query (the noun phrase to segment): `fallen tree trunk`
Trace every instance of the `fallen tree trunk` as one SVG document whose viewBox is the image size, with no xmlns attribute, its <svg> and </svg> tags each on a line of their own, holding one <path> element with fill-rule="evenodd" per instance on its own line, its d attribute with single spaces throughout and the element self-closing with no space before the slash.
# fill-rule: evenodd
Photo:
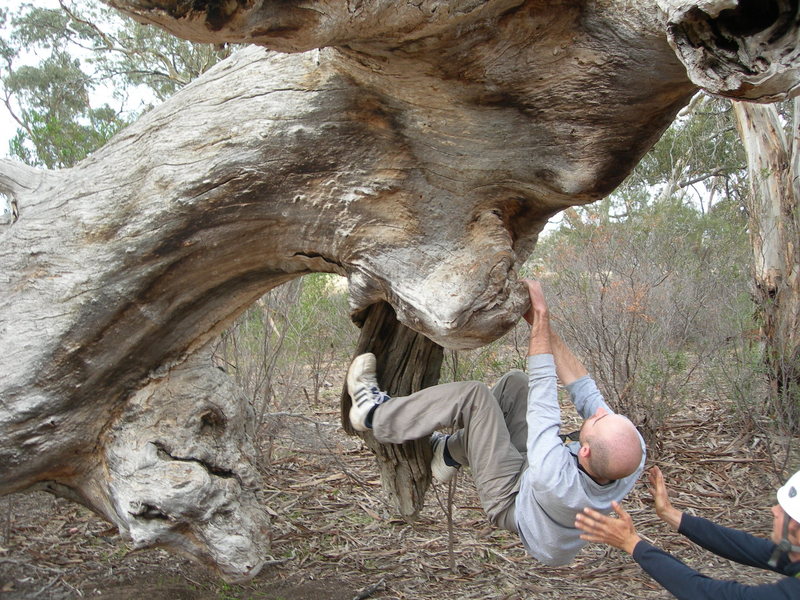
<svg viewBox="0 0 800 600">
<path fill-rule="evenodd" d="M 218 65 L 73 169 L 45 172 L 0 160 L 0 188 L 14 208 L 0 230 L 0 460 L 4 466 L 0 494 L 38 486 L 81 501 L 113 521 L 139 544 L 167 544 L 219 566 L 228 578 L 249 577 L 259 568 L 266 519 L 257 513 L 246 456 L 250 442 L 244 411 L 222 411 L 228 436 L 212 446 L 191 437 L 214 431 L 220 415 L 169 388 L 191 368 L 196 399 L 206 398 L 206 388 L 238 400 L 213 369 L 198 367 L 198 351 L 251 303 L 275 285 L 313 271 L 347 276 L 353 312 L 386 300 L 402 324 L 443 346 L 477 347 L 505 333 L 526 309 L 527 297 L 516 276 L 548 218 L 564 208 L 601 199 L 623 179 L 697 89 L 698 73 L 739 73 L 711 80 L 709 90 L 737 97 L 770 97 L 796 88 L 797 2 L 681 2 L 466 0 L 416 2 L 185 2 L 178 0 L 112 0 L 111 5 L 200 42 L 250 41 L 288 54 L 252 47 Z M 139 415 L 142 401 L 153 402 L 146 414 L 179 402 L 186 417 L 173 420 L 186 448 L 172 448 Z M 668 31 L 674 47 L 725 48 L 711 59 L 692 61 L 689 74 L 668 43 Z M 179 471 L 186 477 L 142 478 L 140 489 L 114 483 L 138 470 Z M 233 530 L 243 538 L 235 551 L 222 538 Z M 131 446 L 117 443 L 122 428 L 130 428 Z M 412 468 L 417 484 L 429 475 Z M 735 43 L 748 53 L 727 52 Z"/>
</svg>

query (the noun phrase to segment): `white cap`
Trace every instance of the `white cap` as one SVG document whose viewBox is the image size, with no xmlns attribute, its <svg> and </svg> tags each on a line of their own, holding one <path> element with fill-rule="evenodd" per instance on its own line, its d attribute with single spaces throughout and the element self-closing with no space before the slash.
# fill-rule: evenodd
<svg viewBox="0 0 800 600">
<path fill-rule="evenodd" d="M 779 504 L 788 515 L 794 520 L 800 523 L 800 471 L 797 471 L 777 492 L 777 499 Z"/>
</svg>

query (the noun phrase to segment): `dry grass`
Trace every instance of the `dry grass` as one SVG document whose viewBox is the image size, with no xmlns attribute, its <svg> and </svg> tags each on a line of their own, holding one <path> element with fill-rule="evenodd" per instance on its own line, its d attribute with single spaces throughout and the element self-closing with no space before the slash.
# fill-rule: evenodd
<svg viewBox="0 0 800 600">
<path fill-rule="evenodd" d="M 489 527 L 479 506 L 469 475 L 458 476 L 453 506 L 454 532 L 451 555 L 445 507 L 448 489 L 438 487 L 430 491 L 426 508 L 416 522 L 398 520 L 383 496 L 371 456 L 358 439 L 345 436 L 338 423 L 337 393 L 333 388 L 322 394 L 322 404 L 276 412 L 267 425 L 262 466 L 267 484 L 260 494 L 273 519 L 272 564 L 248 585 L 225 585 L 198 565 L 160 550 L 130 552 L 122 539 L 103 522 L 77 505 L 39 493 L 0 497 L 0 599 L 86 597 L 168 599 L 356 599 L 494 598 L 505 599 L 653 599 L 670 597 L 621 552 L 590 544 L 569 567 L 546 568 L 525 554 L 515 536 Z M 738 431 L 726 407 L 709 402 L 685 410 L 660 430 L 661 453 L 655 461 L 663 470 L 677 507 L 767 537 L 772 526 L 769 512 L 780 477 L 777 471 L 786 445 L 779 440 Z M 655 517 L 643 480 L 626 502 L 640 533 L 710 576 L 754 583 L 774 581 L 775 576 L 717 559 L 670 531 Z"/>
</svg>

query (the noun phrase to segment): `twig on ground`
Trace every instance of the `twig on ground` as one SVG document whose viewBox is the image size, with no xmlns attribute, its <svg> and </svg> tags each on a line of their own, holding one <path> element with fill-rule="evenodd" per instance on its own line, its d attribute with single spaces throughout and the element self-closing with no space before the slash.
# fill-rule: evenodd
<svg viewBox="0 0 800 600">
<path fill-rule="evenodd" d="M 385 578 L 383 578 L 376 583 L 369 586 L 354 596 L 353 600 L 364 600 L 369 597 L 377 591 L 386 587 Z"/>
</svg>

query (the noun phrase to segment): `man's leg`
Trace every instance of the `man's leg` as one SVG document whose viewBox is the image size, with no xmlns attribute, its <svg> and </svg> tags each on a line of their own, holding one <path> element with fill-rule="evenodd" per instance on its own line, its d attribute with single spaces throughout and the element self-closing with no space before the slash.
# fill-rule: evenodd
<svg viewBox="0 0 800 600">
<path fill-rule="evenodd" d="M 512 370 L 501 378 L 492 389 L 492 393 L 496 400 L 502 412 L 512 445 L 524 456 L 527 449 L 527 423 L 526 419 L 528 386 L 528 375 L 521 370 Z M 449 437 L 447 444 L 448 451 L 453 458 L 462 465 L 469 465 L 462 439 L 466 433 L 462 428 Z"/>
<path fill-rule="evenodd" d="M 458 445 L 460 454 L 452 458 L 470 466 L 482 505 L 490 521 L 500 527 L 516 531 L 513 519 L 513 506 L 519 486 L 519 479 L 525 463 L 523 456 L 512 444 L 502 411 L 492 392 L 484 384 L 477 382 L 448 383 L 431 387 L 406 397 L 396 398 L 378 406 L 372 416 L 372 429 L 377 440 L 387 443 L 398 443 L 427 436 L 437 429 L 448 427 L 463 429 Z"/>
<path fill-rule="evenodd" d="M 513 445 L 523 456 L 527 450 L 527 422 L 528 374 L 520 370 L 512 370 L 501 378 L 491 390 L 503 413 L 505 422 Z"/>
</svg>

